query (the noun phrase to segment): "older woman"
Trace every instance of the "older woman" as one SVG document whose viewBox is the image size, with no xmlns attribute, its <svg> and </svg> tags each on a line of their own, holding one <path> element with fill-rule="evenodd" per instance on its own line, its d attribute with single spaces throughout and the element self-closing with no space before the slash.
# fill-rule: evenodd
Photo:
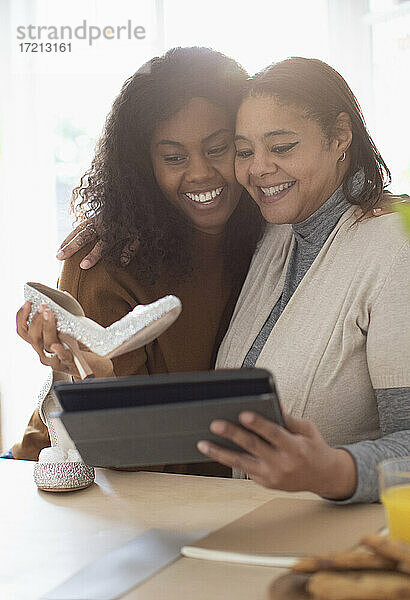
<svg viewBox="0 0 410 600">
<path fill-rule="evenodd" d="M 252 78 L 238 113 L 236 128 L 236 176 L 259 207 L 269 226 L 255 255 L 227 333 L 218 354 L 217 367 L 257 366 L 270 369 L 275 377 L 279 395 L 287 416 L 287 431 L 252 412 L 241 414 L 242 429 L 218 420 L 211 425 L 212 431 L 236 442 L 246 453 L 229 452 L 205 441 L 198 443 L 199 450 L 221 463 L 243 471 L 264 486 L 288 490 L 309 490 L 330 498 L 351 501 L 373 501 L 378 498 L 376 463 L 386 458 L 410 454 L 410 322 L 407 309 L 410 305 L 410 244 L 396 214 L 357 223 L 354 213 L 357 204 L 365 210 L 377 201 L 390 174 L 365 127 L 359 105 L 344 79 L 325 63 L 312 59 L 294 58 L 275 64 Z"/>
</svg>

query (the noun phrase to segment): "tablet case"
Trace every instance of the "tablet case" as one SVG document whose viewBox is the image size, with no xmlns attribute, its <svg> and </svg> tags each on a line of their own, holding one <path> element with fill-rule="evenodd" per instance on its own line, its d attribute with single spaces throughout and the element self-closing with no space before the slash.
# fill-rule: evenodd
<svg viewBox="0 0 410 600">
<path fill-rule="evenodd" d="M 252 410 L 282 425 L 283 419 L 272 376 L 265 369 L 230 369 L 195 373 L 167 374 L 81 381 L 76 383 L 57 382 L 53 387 L 63 410 L 58 415 L 85 462 L 90 465 L 127 467 L 210 461 L 196 449 L 196 443 L 202 439 L 213 441 L 226 448 L 240 449 L 231 442 L 209 432 L 209 425 L 215 419 L 224 419 L 238 424 L 238 414 L 245 410 Z"/>
</svg>

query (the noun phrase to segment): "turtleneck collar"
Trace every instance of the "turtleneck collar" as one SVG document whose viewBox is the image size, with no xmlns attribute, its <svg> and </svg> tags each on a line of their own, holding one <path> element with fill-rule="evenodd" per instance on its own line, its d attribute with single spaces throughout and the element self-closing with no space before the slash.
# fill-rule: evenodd
<svg viewBox="0 0 410 600">
<path fill-rule="evenodd" d="M 299 223 L 292 224 L 292 228 L 295 236 L 298 242 L 303 242 L 321 247 L 323 245 L 340 218 L 348 208 L 352 206 L 345 196 L 342 184 L 330 197 L 330 198 L 305 220 Z M 363 184 L 363 174 L 360 170 L 352 178 L 350 185 L 353 195 L 359 193 Z"/>
</svg>

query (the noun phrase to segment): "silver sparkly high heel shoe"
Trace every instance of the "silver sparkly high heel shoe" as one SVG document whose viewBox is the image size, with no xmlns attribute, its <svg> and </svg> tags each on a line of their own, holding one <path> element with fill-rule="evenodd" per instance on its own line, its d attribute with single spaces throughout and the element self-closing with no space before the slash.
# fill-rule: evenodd
<svg viewBox="0 0 410 600">
<path fill-rule="evenodd" d="M 33 303 L 29 321 L 43 304 L 47 305 L 54 313 L 60 341 L 70 348 L 76 365 L 82 379 L 94 376 L 92 372 L 79 349 L 78 342 L 85 344 L 90 350 L 102 356 L 113 358 L 147 344 L 164 332 L 176 319 L 181 311 L 181 301 L 174 296 L 167 296 L 149 305 L 139 305 L 117 322 L 106 328 L 85 317 L 81 305 L 69 294 L 38 283 L 28 282 L 24 288 L 25 299 Z M 95 475 L 94 469 L 83 462 L 74 445 L 60 421 L 50 415 L 60 411 L 61 407 L 52 389 L 52 382 L 67 376 L 51 373 L 39 397 L 39 412 L 50 433 L 51 447 L 42 450 L 34 470 L 34 479 L 39 489 L 54 492 L 81 490 L 93 484 Z"/>
<path fill-rule="evenodd" d="M 51 447 L 45 448 L 40 452 L 39 459 L 34 468 L 34 479 L 37 486 L 40 490 L 52 492 L 62 492 L 75 491 L 87 488 L 94 482 L 95 476 L 94 468 L 85 464 L 82 460 L 61 422 L 57 418 L 52 418 L 52 414 L 61 411 L 61 407 L 52 389 L 52 384 L 59 380 L 71 380 L 69 376 L 62 374 L 50 372 L 48 377 L 39 395 L 38 402 L 38 408 L 40 416 L 48 429 L 51 443 Z"/>
<path fill-rule="evenodd" d="M 29 321 L 44 303 L 54 312 L 57 328 L 61 341 L 70 346 L 71 340 L 83 343 L 90 350 L 101 356 L 112 358 L 146 345 L 166 330 L 177 318 L 181 311 L 181 302 L 176 296 L 168 295 L 148 305 L 138 305 L 120 320 L 105 328 L 85 316 L 82 308 L 76 299 L 66 292 L 51 288 L 39 283 L 27 282 L 24 287 L 24 298 L 32 303 L 32 308 Z"/>
</svg>

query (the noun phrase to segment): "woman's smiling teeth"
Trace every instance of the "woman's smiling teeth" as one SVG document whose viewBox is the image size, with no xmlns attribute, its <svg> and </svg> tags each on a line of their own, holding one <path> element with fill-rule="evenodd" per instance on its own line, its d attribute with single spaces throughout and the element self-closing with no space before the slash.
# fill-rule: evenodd
<svg viewBox="0 0 410 600">
<path fill-rule="evenodd" d="M 284 190 L 289 188 L 294 185 L 297 181 L 293 181 L 291 182 L 287 182 L 279 185 L 268 187 L 261 187 L 260 185 L 260 188 L 265 196 L 272 196 L 277 194 Z"/>
<path fill-rule="evenodd" d="M 186 196 L 191 200 L 195 202 L 202 203 L 206 203 L 211 202 L 218 196 L 219 196 L 223 189 L 223 186 L 214 189 L 202 192 L 198 194 L 194 193 L 185 193 Z"/>
</svg>

